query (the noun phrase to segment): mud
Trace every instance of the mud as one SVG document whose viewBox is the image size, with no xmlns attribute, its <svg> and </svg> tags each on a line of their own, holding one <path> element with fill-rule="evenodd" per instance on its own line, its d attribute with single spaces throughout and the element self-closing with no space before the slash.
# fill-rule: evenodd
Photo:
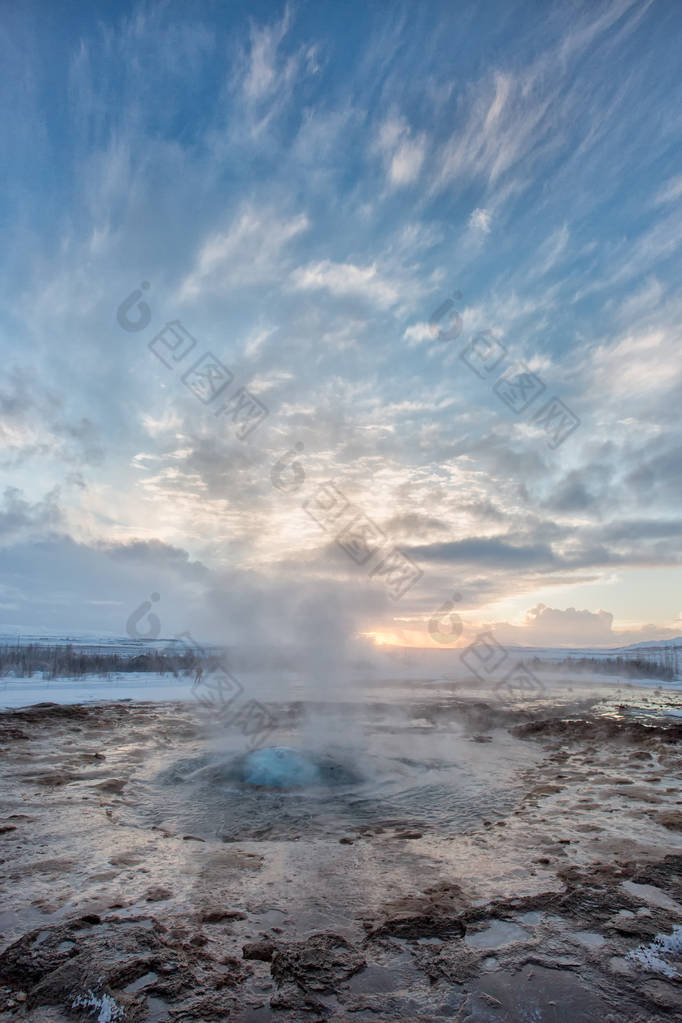
<svg viewBox="0 0 682 1023">
<path fill-rule="evenodd" d="M 3 771 L 0 825 L 0 1022 L 231 1021 L 238 1023 L 395 1020 L 536 1023 L 650 1023 L 682 1019 L 682 761 L 679 720 L 651 712 L 652 694 L 632 690 L 626 703 L 566 699 L 553 707 L 494 709 L 460 698 L 402 701 L 399 711 L 376 703 L 345 715 L 344 746 L 328 741 L 306 751 L 299 730 L 309 711 L 300 705 L 285 707 L 285 727 L 273 745 L 288 752 L 251 758 L 239 736 L 217 737 L 186 705 L 120 704 L 34 708 L 0 714 Z M 293 765 L 292 783 L 268 785 L 273 765 Z M 677 694 L 662 694 L 668 709 L 679 707 Z M 322 779 L 309 776 L 307 764 L 322 765 Z"/>
</svg>

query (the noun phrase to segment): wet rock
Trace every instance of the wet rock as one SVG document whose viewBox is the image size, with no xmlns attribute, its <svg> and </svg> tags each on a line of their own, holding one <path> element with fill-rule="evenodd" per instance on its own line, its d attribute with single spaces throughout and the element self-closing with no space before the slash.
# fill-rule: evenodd
<svg viewBox="0 0 682 1023">
<path fill-rule="evenodd" d="M 170 889 L 160 886 L 149 888 L 145 895 L 145 900 L 148 902 L 158 902 L 167 900 L 173 897 L 173 893 Z"/>
<path fill-rule="evenodd" d="M 535 787 L 529 794 L 530 797 L 535 796 L 550 795 L 560 793 L 564 787 L 550 783 L 545 783 Z"/>
<path fill-rule="evenodd" d="M 633 964 L 627 959 L 621 956 L 611 956 L 608 962 L 609 968 L 615 973 L 622 976 L 631 976 L 634 972 Z"/>
<path fill-rule="evenodd" d="M 243 911 L 237 910 L 216 908 L 205 910 L 201 915 L 201 919 L 202 923 L 206 923 L 213 924 L 227 921 L 242 920 L 247 919 L 247 915 Z"/>
<path fill-rule="evenodd" d="M 127 783 L 127 779 L 115 778 L 111 778 L 95 786 L 98 790 L 107 793 L 116 794 L 121 795 Z"/>
<path fill-rule="evenodd" d="M 129 851 L 116 854 L 109 859 L 109 863 L 114 866 L 136 866 L 144 860 L 144 851 L 131 850 Z"/>
<path fill-rule="evenodd" d="M 479 972 L 481 958 L 480 954 L 465 947 L 454 947 L 450 945 L 438 948 L 419 946 L 414 953 L 416 961 L 432 982 L 444 979 L 451 983 L 461 985 L 474 976 Z"/>
<path fill-rule="evenodd" d="M 87 926 L 81 919 L 60 926 L 36 930 L 25 935 L 7 949 L 0 957 L 0 980 L 10 984 L 26 986 L 28 1006 L 69 1004 L 84 991 L 109 989 L 109 994 L 114 997 L 116 988 L 124 986 L 153 968 L 155 955 L 167 952 L 162 936 L 163 928 L 149 918 L 117 924 Z"/>
<path fill-rule="evenodd" d="M 461 937 L 465 932 L 465 926 L 460 917 L 467 904 L 461 889 L 458 885 L 445 882 L 428 888 L 421 895 L 409 895 L 386 903 L 383 909 L 384 919 L 377 923 L 366 922 L 365 927 L 368 932 L 367 941 L 388 936 L 414 940 L 421 938 L 434 938 L 449 939 Z"/>
<path fill-rule="evenodd" d="M 465 926 L 459 918 L 428 913 L 397 917 L 386 921 L 370 933 L 368 940 L 380 937 L 392 937 L 410 940 L 417 940 L 421 938 L 440 938 L 447 941 L 465 935 Z"/>
<path fill-rule="evenodd" d="M 607 926 L 610 926 L 620 934 L 641 937 L 649 937 L 655 935 L 657 931 L 656 925 L 650 920 L 636 916 L 632 913 L 627 911 L 620 911 L 612 920 L 607 922 Z"/>
<path fill-rule="evenodd" d="M 329 1019 L 330 1013 L 326 1006 L 308 992 L 302 990 L 295 983 L 286 983 L 270 1000 L 270 1007 L 276 1009 L 321 1014 L 321 1018 L 325 1020 Z"/>
<path fill-rule="evenodd" d="M 331 933 L 318 933 L 303 941 L 280 946 L 272 958 L 271 973 L 274 980 L 280 985 L 293 982 L 306 991 L 326 992 L 334 990 L 340 983 L 359 971 L 366 965 L 365 959 L 346 939 L 339 935 Z"/>
<path fill-rule="evenodd" d="M 669 812 L 659 813 L 656 818 L 661 825 L 669 830 L 676 831 L 682 831 L 682 811 L 667 811 Z"/>
<path fill-rule="evenodd" d="M 242 950 L 243 958 L 249 960 L 256 960 L 270 962 L 277 947 L 273 941 L 263 940 L 246 943 Z"/>
<path fill-rule="evenodd" d="M 77 774 L 64 771 L 50 771 L 28 779 L 35 784 L 47 787 L 57 787 L 69 784 L 76 781 L 81 780 L 81 776 Z"/>
<path fill-rule="evenodd" d="M 670 984 L 660 980 L 651 980 L 646 982 L 642 986 L 642 990 L 651 1000 L 656 1006 L 669 1012 L 679 1008 L 680 1002 L 680 993 L 679 988 L 675 988 Z"/>
<path fill-rule="evenodd" d="M 215 983 L 216 988 L 229 987 L 236 987 L 244 981 L 245 977 L 251 974 L 250 969 L 243 963 L 235 957 L 231 956 L 225 956 L 220 961 L 223 969 Z"/>
<path fill-rule="evenodd" d="M 91 925 L 79 918 L 54 927 L 42 928 L 30 932 L 8 947 L 0 956 L 0 982 L 23 990 L 32 1020 L 40 1006 L 102 1006 L 105 1002 L 117 1005 L 126 1020 L 147 1019 L 145 1002 L 148 995 L 174 1002 L 178 1007 L 195 998 L 198 990 L 216 986 L 218 979 L 225 987 L 224 974 L 229 974 L 231 987 L 242 982 L 247 975 L 246 967 L 238 961 L 227 971 L 187 942 L 182 944 L 174 940 L 165 927 L 152 917 L 139 917 L 130 919 L 110 919 Z M 228 1018 L 235 1000 L 231 995 L 216 999 L 213 1008 L 223 1014 L 206 1018 Z"/>
</svg>

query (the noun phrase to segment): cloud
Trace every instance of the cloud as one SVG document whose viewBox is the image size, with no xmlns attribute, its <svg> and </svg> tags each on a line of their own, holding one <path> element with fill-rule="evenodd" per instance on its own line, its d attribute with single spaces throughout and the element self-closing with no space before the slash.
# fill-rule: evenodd
<svg viewBox="0 0 682 1023">
<path fill-rule="evenodd" d="M 544 642 L 559 643 L 574 642 L 577 635 L 584 644 L 609 642 L 612 638 L 613 614 L 600 610 L 595 613 L 588 610 L 577 610 L 571 607 L 565 610 L 555 609 L 539 604 L 527 612 L 524 627 Z"/>
<path fill-rule="evenodd" d="M 469 225 L 473 230 L 482 234 L 486 234 L 490 233 L 491 227 L 491 213 L 485 209 L 477 208 L 473 210 L 469 219 Z"/>
<path fill-rule="evenodd" d="M 682 175 L 678 175 L 669 179 L 657 192 L 654 198 L 655 205 L 662 205 L 676 200 L 682 197 Z"/>
<path fill-rule="evenodd" d="M 476 537 L 460 540 L 409 547 L 409 554 L 416 559 L 441 561 L 448 563 L 465 563 L 475 565 L 491 565 L 502 568 L 521 566 L 525 568 L 534 567 L 548 567 L 555 564 L 556 559 L 550 547 L 545 544 L 523 545 L 514 545 L 499 537 Z"/>
<path fill-rule="evenodd" d="M 395 188 L 410 185 L 418 180 L 425 159 L 427 143 L 425 133 L 413 134 L 406 119 L 393 112 L 384 120 L 379 129 L 377 140 L 373 148 L 380 153 L 385 165 L 389 186 Z"/>
<path fill-rule="evenodd" d="M 680 634 L 680 628 L 663 628 L 652 625 L 645 625 L 638 628 L 614 628 L 614 614 L 603 610 L 593 611 L 571 607 L 564 609 L 554 608 L 541 603 L 527 611 L 522 624 L 514 625 L 504 622 L 495 623 L 492 627 L 499 642 L 530 646 L 586 648 L 595 647 L 616 648 L 634 643 L 677 638 Z"/>
<path fill-rule="evenodd" d="M 356 298 L 363 299 L 382 308 L 389 308 L 397 303 L 401 297 L 398 285 L 383 277 L 375 264 L 367 266 L 360 266 L 350 263 L 338 263 L 327 259 L 301 267 L 292 272 L 290 280 L 292 289 L 299 291 L 310 291 L 319 290 L 326 291 L 338 298 Z"/>
<path fill-rule="evenodd" d="M 228 133 L 242 143 L 241 132 L 252 142 L 261 142 L 267 149 L 273 141 L 267 136 L 273 131 L 276 121 L 283 116 L 293 99 L 297 88 L 305 79 L 317 75 L 320 70 L 318 46 L 304 42 L 287 48 L 294 22 L 291 5 L 287 4 L 280 18 L 259 24 L 251 21 L 248 44 L 237 47 L 237 55 L 231 79 L 231 91 L 237 98 L 235 116 L 228 125 Z"/>
<path fill-rule="evenodd" d="M 100 463 L 105 454 L 100 430 L 89 417 L 71 418 L 65 408 L 65 400 L 52 389 L 44 386 L 37 374 L 27 367 L 11 367 L 0 376 L 0 438 L 4 452 L 0 465 L 21 464 L 32 457 L 50 457 L 92 466 Z"/>
<path fill-rule="evenodd" d="M 243 91 L 246 98 L 251 101 L 261 100 L 266 96 L 275 92 L 289 71 L 286 60 L 281 63 L 278 70 L 279 48 L 291 25 L 291 9 L 287 6 L 280 21 L 262 27 L 252 26 L 248 67 L 242 83 Z"/>
<path fill-rule="evenodd" d="M 284 272 L 285 262 L 281 260 L 282 253 L 289 242 L 309 228 L 308 217 L 303 213 L 287 218 L 280 215 L 273 209 L 257 209 L 249 202 L 240 211 L 226 230 L 211 234 L 201 245 L 193 268 L 181 283 L 178 296 L 180 301 L 194 300 L 206 291 L 228 294 L 241 287 L 271 281 Z"/>
<path fill-rule="evenodd" d="M 0 539 L 6 543 L 11 537 L 14 541 L 19 537 L 41 536 L 54 531 L 62 524 L 62 514 L 59 504 L 59 489 L 56 488 L 47 493 L 43 499 L 34 503 L 27 501 L 20 490 L 14 487 L 6 487 L 3 494 L 3 506 L 0 510 Z"/>
</svg>

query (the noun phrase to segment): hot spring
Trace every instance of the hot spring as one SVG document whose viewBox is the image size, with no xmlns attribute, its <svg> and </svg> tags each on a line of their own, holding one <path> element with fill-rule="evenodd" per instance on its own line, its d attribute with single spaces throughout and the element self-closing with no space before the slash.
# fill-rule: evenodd
<svg viewBox="0 0 682 1023">
<path fill-rule="evenodd" d="M 353 712 L 359 719 L 334 730 L 346 740 L 334 743 L 301 726 L 277 736 L 277 744 L 254 750 L 240 749 L 234 736 L 228 749 L 198 749 L 190 756 L 166 755 L 149 781 L 151 798 L 143 811 L 148 820 L 199 836 L 220 837 L 224 840 L 298 838 L 308 835 L 345 835 L 354 829 L 367 832 L 395 826 L 449 834 L 469 829 L 486 818 L 509 811 L 521 786 L 520 772 L 536 755 L 532 749 L 501 730 L 484 743 L 476 741 L 457 723 L 432 721 L 384 707 L 380 714 L 356 707 Z"/>
</svg>

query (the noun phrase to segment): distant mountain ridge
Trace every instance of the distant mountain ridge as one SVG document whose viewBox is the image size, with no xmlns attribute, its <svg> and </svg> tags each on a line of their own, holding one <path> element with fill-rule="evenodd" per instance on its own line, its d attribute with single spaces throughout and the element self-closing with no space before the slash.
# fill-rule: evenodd
<svg viewBox="0 0 682 1023">
<path fill-rule="evenodd" d="M 682 647 L 682 637 L 677 637 L 673 639 L 650 641 L 645 641 L 628 645 L 617 649 L 630 650 L 646 648 L 678 647 Z"/>
</svg>

